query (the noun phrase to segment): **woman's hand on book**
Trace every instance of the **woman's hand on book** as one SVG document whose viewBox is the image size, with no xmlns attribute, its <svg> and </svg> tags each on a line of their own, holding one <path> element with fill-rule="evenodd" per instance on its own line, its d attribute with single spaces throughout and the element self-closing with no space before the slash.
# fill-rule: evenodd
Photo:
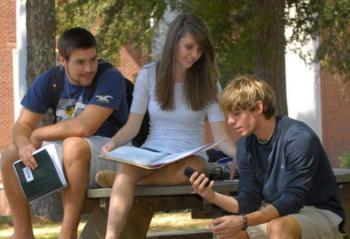
<svg viewBox="0 0 350 239">
<path fill-rule="evenodd" d="M 115 148 L 115 146 L 112 141 L 107 142 L 101 149 L 101 153 L 103 154 L 107 154 L 105 153 L 109 152 Z"/>
</svg>

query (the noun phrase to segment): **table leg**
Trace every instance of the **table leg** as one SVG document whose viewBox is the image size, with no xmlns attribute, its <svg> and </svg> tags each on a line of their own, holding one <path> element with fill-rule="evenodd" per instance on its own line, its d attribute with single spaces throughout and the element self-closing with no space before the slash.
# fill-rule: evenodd
<svg viewBox="0 0 350 239">
<path fill-rule="evenodd" d="M 150 223 L 154 213 L 151 203 L 150 203 L 146 200 L 142 200 L 136 199 L 130 212 L 126 222 L 125 227 L 122 233 L 121 239 L 142 239 L 146 238 L 147 232 L 149 228 Z"/>
<path fill-rule="evenodd" d="M 80 236 L 80 239 L 105 239 L 107 220 L 107 212 L 102 208 L 98 205 L 96 205 L 85 226 Z"/>
</svg>

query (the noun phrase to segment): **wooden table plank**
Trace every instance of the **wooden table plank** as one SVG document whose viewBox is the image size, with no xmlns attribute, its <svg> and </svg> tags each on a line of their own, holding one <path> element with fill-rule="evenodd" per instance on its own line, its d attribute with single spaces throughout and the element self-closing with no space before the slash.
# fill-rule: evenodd
<svg viewBox="0 0 350 239">
<path fill-rule="evenodd" d="M 180 195 L 185 195 L 192 194 L 192 187 L 189 185 L 177 185 L 173 186 L 137 186 L 135 192 L 135 196 L 159 196 Z M 218 192 L 236 192 L 238 189 L 238 180 L 224 180 L 220 181 L 216 181 L 214 185 L 214 190 Z M 87 197 L 92 199 L 95 198 L 100 198 L 109 197 L 112 188 L 98 188 L 96 189 L 92 189 L 87 191 Z M 334 168 L 333 171 L 336 177 L 338 183 L 350 183 L 350 169 Z"/>
<path fill-rule="evenodd" d="M 345 183 L 350 183 L 350 169 L 340 168 L 333 168 L 333 171 L 336 177 L 337 181 L 338 184 Z"/>
<path fill-rule="evenodd" d="M 169 196 L 184 195 L 188 195 L 193 194 L 193 190 L 191 185 L 177 185 L 173 186 L 137 186 L 135 192 L 135 196 Z M 216 181 L 214 185 L 214 191 L 225 193 L 226 192 L 236 192 L 238 188 L 238 180 L 224 180 L 220 181 Z M 88 190 L 87 195 L 88 198 L 102 198 L 109 197 L 111 192 L 111 188 L 99 188 L 95 189 Z"/>
</svg>

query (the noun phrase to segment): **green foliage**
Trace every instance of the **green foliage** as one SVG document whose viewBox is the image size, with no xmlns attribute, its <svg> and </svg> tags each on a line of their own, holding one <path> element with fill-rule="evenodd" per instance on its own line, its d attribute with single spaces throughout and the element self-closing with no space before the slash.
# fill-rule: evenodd
<svg viewBox="0 0 350 239">
<path fill-rule="evenodd" d="M 154 30 L 150 23 L 150 17 L 156 23 L 162 16 L 166 8 L 165 1 L 153 0 L 144 1 L 134 0 L 123 1 L 121 0 L 107 0 L 103 1 L 85 0 L 58 0 L 57 5 L 58 35 L 67 28 L 78 26 L 85 27 L 95 33 L 99 44 L 99 54 L 103 57 L 115 62 L 118 58 L 118 52 L 121 46 L 126 43 L 131 43 L 141 47 L 149 54 L 152 39 L 154 35 Z M 179 8 L 183 11 L 192 13 L 202 17 L 207 23 L 211 31 L 217 51 L 221 76 L 223 82 L 227 79 L 236 74 L 252 73 L 253 69 L 253 53 L 251 50 L 251 41 L 248 15 L 251 15 L 251 8 L 247 8 L 249 1 L 231 1 L 221 0 L 217 1 L 207 0 L 190 0 L 181 2 L 175 1 L 170 1 L 170 5 L 174 8 Z"/>
<path fill-rule="evenodd" d="M 311 52 L 305 52 L 302 47 L 293 49 L 307 62 L 311 63 L 315 61 L 320 62 L 322 68 L 327 70 L 332 73 L 340 75 L 344 81 L 350 80 L 350 0 L 344 0 L 328 1 L 324 0 L 286 0 L 284 13 L 285 25 L 293 27 L 293 31 L 289 41 L 291 43 L 296 43 L 300 46 L 307 44 L 309 40 L 319 38 L 320 42 L 316 57 L 311 56 Z M 218 0 L 214 1 L 210 0 L 188 0 L 184 2 L 184 9 L 200 16 L 204 18 L 212 32 L 215 43 L 218 51 L 223 79 L 235 74 L 250 73 L 253 71 L 254 64 L 253 60 L 256 52 L 254 40 L 254 33 L 265 24 L 269 24 L 270 18 L 268 12 L 260 10 L 255 11 L 257 0 L 234 1 Z M 271 6 L 271 12 L 275 8 Z M 273 1 L 269 3 L 272 5 Z"/>
<path fill-rule="evenodd" d="M 350 151 L 346 151 L 348 152 L 345 152 L 339 157 L 340 165 L 342 168 L 350 168 Z"/>
<path fill-rule="evenodd" d="M 339 74 L 345 78 L 346 80 L 350 80 L 350 27 L 350 0 L 339 0 L 337 1 L 331 1 L 332 3 L 325 6 L 322 12 L 320 23 L 321 33 L 321 44 L 318 56 L 323 66 L 332 72 Z"/>
<path fill-rule="evenodd" d="M 166 8 L 166 1 L 171 6 L 185 12 L 190 12 L 205 19 L 211 31 L 217 51 L 222 80 L 229 78 L 233 75 L 238 74 L 252 73 L 254 69 L 254 58 L 256 51 L 254 43 L 254 33 L 264 24 L 268 24 L 269 18 L 267 13 L 256 8 L 257 0 L 244 0 L 239 1 L 227 0 L 188 0 L 184 1 L 168 0 L 149 0 L 145 1 L 137 0 L 106 0 L 102 1 L 92 0 L 57 0 L 58 34 L 68 27 L 77 26 L 83 26 L 94 32 L 100 44 L 100 54 L 104 57 L 113 61 L 118 60 L 118 52 L 121 46 L 127 43 L 137 45 L 149 53 L 152 39 L 154 35 L 154 30 L 150 22 L 151 17 L 155 24 L 162 16 Z M 350 0 L 342 0 L 328 1 L 324 0 L 286 0 L 284 16 L 286 26 L 293 26 L 293 32 L 289 42 L 297 42 L 303 45 L 309 40 L 321 37 L 317 58 L 313 59 L 311 55 L 302 51 L 298 48 L 293 49 L 310 63 L 315 60 L 320 62 L 323 68 L 340 75 L 345 79 L 350 79 Z M 270 6 L 272 12 L 275 6 Z M 262 11 L 265 15 L 261 16 Z"/>
<path fill-rule="evenodd" d="M 209 0 L 190 0 L 184 1 L 182 7 L 185 12 L 190 12 L 203 18 L 206 22 L 210 30 L 213 37 L 219 61 L 219 66 L 221 74 L 221 82 L 225 85 L 226 81 L 234 75 L 241 74 L 251 74 L 254 69 L 254 62 L 253 39 L 251 17 L 253 14 L 251 0 L 241 1 L 233 1 L 219 0 L 215 1 Z"/>
<path fill-rule="evenodd" d="M 117 60 L 120 47 L 125 44 L 130 44 L 137 45 L 149 53 L 150 43 L 153 36 L 153 32 L 151 28 L 150 19 L 152 18 L 156 21 L 162 16 L 166 5 L 163 1 L 153 0 L 142 1 L 136 0 L 130 0 L 126 1 L 120 0 L 107 0 L 103 1 L 89 0 L 72 0 L 68 1 L 60 0 L 57 4 L 58 35 L 66 29 L 71 27 L 78 26 L 84 27 L 92 31 L 96 36 L 99 46 L 99 55 L 114 62 Z"/>
<path fill-rule="evenodd" d="M 319 61 L 322 67 L 332 73 L 340 75 L 345 80 L 350 80 L 350 0 L 337 0 L 333 1 L 319 0 L 300 1 L 292 0 L 288 0 L 287 3 L 288 8 L 286 14 L 287 24 L 294 27 L 293 35 L 290 40 L 293 42 L 297 42 L 303 45 L 310 39 L 320 38 L 320 44 L 318 49 L 316 58 L 312 59 L 310 55 L 304 54 L 300 51 L 297 52 L 306 60 Z M 296 9 L 294 16 L 287 15 L 292 8 Z"/>
</svg>

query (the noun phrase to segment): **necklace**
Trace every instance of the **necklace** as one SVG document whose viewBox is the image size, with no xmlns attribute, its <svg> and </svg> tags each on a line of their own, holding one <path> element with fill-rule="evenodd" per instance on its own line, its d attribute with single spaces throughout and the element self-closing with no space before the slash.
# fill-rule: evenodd
<svg viewBox="0 0 350 239">
<path fill-rule="evenodd" d="M 258 142 L 261 144 L 265 145 L 266 144 L 267 144 L 270 139 L 269 137 L 267 140 L 262 140 L 258 137 L 256 137 Z"/>
<path fill-rule="evenodd" d="M 272 137 L 274 133 L 275 127 L 274 127 L 269 137 L 265 140 L 260 139 L 257 135 L 256 138 L 259 143 L 264 145 L 268 143 Z"/>
<path fill-rule="evenodd" d="M 68 82 L 67 78 L 65 78 L 66 88 L 69 101 L 69 104 L 71 104 L 70 92 L 69 91 Z"/>
</svg>

